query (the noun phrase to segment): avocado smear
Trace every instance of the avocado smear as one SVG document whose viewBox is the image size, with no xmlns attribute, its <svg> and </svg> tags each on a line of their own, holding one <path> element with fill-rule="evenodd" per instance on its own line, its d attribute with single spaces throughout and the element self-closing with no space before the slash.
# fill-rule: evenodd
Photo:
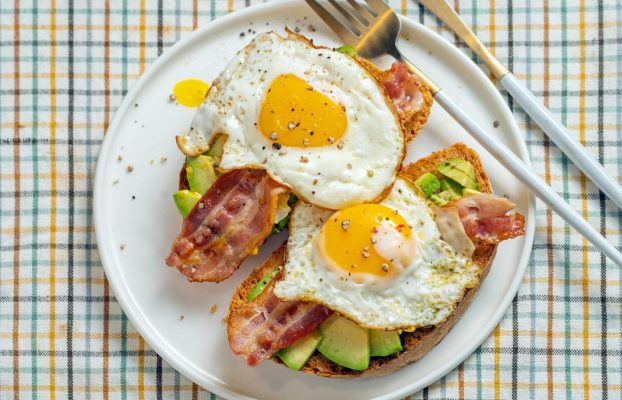
<svg viewBox="0 0 622 400">
<path fill-rule="evenodd" d="M 262 277 L 255 285 L 248 294 L 246 298 L 247 301 L 251 301 L 260 295 L 273 278 L 281 271 L 282 267 L 279 266 Z"/>
</svg>

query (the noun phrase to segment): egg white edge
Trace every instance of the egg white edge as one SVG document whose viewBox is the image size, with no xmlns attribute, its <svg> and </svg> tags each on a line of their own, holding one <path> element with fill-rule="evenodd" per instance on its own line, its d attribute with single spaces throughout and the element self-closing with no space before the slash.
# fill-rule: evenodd
<svg viewBox="0 0 622 400">
<path fill-rule="evenodd" d="M 373 199 L 365 202 L 374 203 L 382 201 L 391 191 L 406 156 L 407 144 L 408 144 L 406 132 L 404 128 L 405 121 L 401 117 L 392 101 L 389 98 L 384 88 L 366 66 L 358 57 L 352 57 L 355 62 L 365 74 L 376 83 L 379 90 L 383 93 L 383 97 L 396 122 L 401 133 L 403 142 L 401 154 L 392 175 L 392 178 L 381 192 Z M 224 136 L 225 140 L 223 150 L 223 154 L 230 136 L 223 132 L 218 132 L 214 133 L 207 139 L 207 143 L 195 144 L 192 150 L 186 144 L 191 141 L 192 136 L 189 131 L 186 135 L 177 135 L 176 140 L 177 146 L 184 155 L 191 156 L 197 156 L 209 150 L 209 149 L 219 136 Z M 323 208 L 334 210 L 339 208 L 331 208 L 315 204 L 305 196 L 295 191 L 291 185 L 283 181 L 277 177 L 260 163 L 251 163 L 246 165 L 228 169 L 217 167 L 218 171 L 224 173 L 237 169 L 250 168 L 264 169 L 273 180 L 288 189 L 304 202 Z M 273 34 L 284 40 L 297 40 L 312 48 L 336 52 L 333 48 L 314 44 L 313 40 L 285 28 L 287 38 L 272 31 L 263 33 L 264 34 Z M 252 41 L 236 53 L 229 63 L 233 63 L 237 62 L 241 55 L 247 52 L 254 47 L 254 42 Z M 213 88 L 218 88 L 217 81 L 217 77 L 210 86 L 206 95 L 206 99 Z"/>
<path fill-rule="evenodd" d="M 342 310 L 336 311 L 342 316 L 350 320 L 363 328 L 379 330 L 391 331 L 395 330 L 408 332 L 412 332 L 420 328 L 440 325 L 445 321 L 452 316 L 456 308 L 465 295 L 468 290 L 478 287 L 481 283 L 481 275 L 484 268 L 476 264 L 472 259 L 468 259 L 475 267 L 477 271 L 472 281 L 462 287 L 461 291 L 451 306 L 447 306 L 447 311 L 445 317 L 437 321 L 433 325 L 427 324 L 415 325 L 385 326 L 381 327 L 377 326 L 372 326 L 358 319 L 354 315 Z M 323 301 L 311 296 L 305 295 L 293 297 L 281 296 L 277 295 L 277 289 L 279 282 L 283 280 L 287 272 L 286 267 L 288 256 L 289 239 L 286 244 L 287 248 L 285 253 L 286 257 L 282 265 L 283 268 L 281 280 L 275 282 L 273 292 L 280 300 L 287 301 L 307 301 L 322 305 L 332 310 L 333 309 L 330 305 Z M 403 177 L 396 178 L 400 180 L 411 187 L 413 192 L 420 197 L 422 197 L 418 190 L 415 189 L 413 184 L 410 180 Z M 294 210 L 298 207 L 303 206 L 308 206 L 308 204 L 301 204 L 300 202 L 293 206 L 288 227 L 290 227 L 295 216 Z M 328 212 L 334 210 L 324 209 Z M 430 203 L 426 198 L 426 203 Z"/>
</svg>

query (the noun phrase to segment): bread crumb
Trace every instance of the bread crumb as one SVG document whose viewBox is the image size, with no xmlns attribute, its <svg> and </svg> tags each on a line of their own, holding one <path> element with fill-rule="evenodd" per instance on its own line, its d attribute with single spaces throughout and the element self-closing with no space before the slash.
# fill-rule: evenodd
<svg viewBox="0 0 622 400">
<path fill-rule="evenodd" d="M 214 314 L 217 310 L 218 307 L 217 304 L 213 304 L 210 308 L 210 310 L 209 310 L 211 314 Z"/>
<path fill-rule="evenodd" d="M 165 163 L 167 161 L 167 157 L 162 156 L 160 159 L 161 164 L 162 163 Z"/>
<path fill-rule="evenodd" d="M 127 172 L 130 173 L 134 170 L 134 169 L 133 165 L 128 165 L 127 168 Z"/>
<path fill-rule="evenodd" d="M 121 155 L 118 155 L 117 160 L 119 162 L 123 160 L 121 159 L 123 159 Z"/>
</svg>

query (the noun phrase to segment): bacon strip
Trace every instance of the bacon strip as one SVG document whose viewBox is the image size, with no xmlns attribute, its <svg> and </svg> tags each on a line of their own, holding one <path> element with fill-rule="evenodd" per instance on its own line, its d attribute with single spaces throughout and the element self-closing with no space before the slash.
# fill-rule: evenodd
<svg viewBox="0 0 622 400">
<path fill-rule="evenodd" d="M 323 321 L 331 315 L 332 311 L 321 305 L 312 302 L 292 301 L 282 301 L 275 296 L 272 291 L 273 284 L 264 289 L 264 293 L 240 307 L 236 307 L 228 317 L 227 323 L 229 344 L 234 353 L 243 356 L 249 366 L 255 366 L 269 358 L 279 350 L 288 346 L 315 330 Z"/>
<path fill-rule="evenodd" d="M 175 241 L 165 263 L 169 266 L 175 267 L 191 281 L 202 281 L 219 282 L 230 276 L 250 253 L 261 244 L 268 235 L 273 224 L 277 204 L 276 197 L 285 190 L 271 179 L 263 169 L 237 169 L 222 175 L 214 183 L 184 220 L 181 232 Z"/>
<path fill-rule="evenodd" d="M 477 195 L 462 198 L 453 204 L 457 209 L 467 235 L 472 239 L 476 239 L 486 243 L 496 244 L 504 240 L 510 239 L 524 234 L 525 219 L 521 214 L 517 213 L 507 215 L 505 214 L 515 207 L 514 203 L 502 197 L 498 197 L 491 194 L 482 193 Z"/>
<path fill-rule="evenodd" d="M 408 120 L 420 109 L 423 104 L 423 99 L 419 84 L 415 77 L 411 75 L 405 63 L 400 61 L 397 61 L 392 64 L 391 68 L 382 72 L 380 78 L 382 84 L 385 90 L 395 105 L 403 120 Z"/>
</svg>

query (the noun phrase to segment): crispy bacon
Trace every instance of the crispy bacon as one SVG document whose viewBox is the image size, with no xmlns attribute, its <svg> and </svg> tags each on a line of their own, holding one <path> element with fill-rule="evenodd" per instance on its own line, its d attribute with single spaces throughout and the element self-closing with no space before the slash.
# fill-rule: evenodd
<svg viewBox="0 0 622 400">
<path fill-rule="evenodd" d="M 419 110 L 423 103 L 423 99 L 419 84 L 415 76 L 411 75 L 405 63 L 400 61 L 397 61 L 392 64 L 391 68 L 382 72 L 380 78 L 382 84 L 388 95 L 395 105 L 398 111 L 401 115 L 402 119 L 407 120 Z"/>
<path fill-rule="evenodd" d="M 521 214 L 517 213 L 505 215 L 516 206 L 514 203 L 502 197 L 498 197 L 491 194 L 482 193 L 477 195 L 462 198 L 453 204 L 457 209 L 466 233 L 471 239 L 475 239 L 487 243 L 498 243 L 504 240 L 510 239 L 524 234 L 525 219 Z"/>
<path fill-rule="evenodd" d="M 200 200 L 183 222 L 182 231 L 176 239 L 166 260 L 168 266 L 175 267 L 187 277 L 189 281 L 202 281 L 219 282 L 230 276 L 250 253 L 261 244 L 268 235 L 273 224 L 277 204 L 276 197 L 285 190 L 271 179 L 263 169 L 238 169 L 221 175 Z"/>
<path fill-rule="evenodd" d="M 269 358 L 280 349 L 287 347 L 313 331 L 327 318 L 331 315 L 332 311 L 321 305 L 312 302 L 292 301 L 283 301 L 274 296 L 271 284 L 260 296 L 235 309 L 228 317 L 227 323 L 229 343 L 232 350 L 235 354 L 244 356 L 248 365 L 254 366 Z"/>
</svg>

